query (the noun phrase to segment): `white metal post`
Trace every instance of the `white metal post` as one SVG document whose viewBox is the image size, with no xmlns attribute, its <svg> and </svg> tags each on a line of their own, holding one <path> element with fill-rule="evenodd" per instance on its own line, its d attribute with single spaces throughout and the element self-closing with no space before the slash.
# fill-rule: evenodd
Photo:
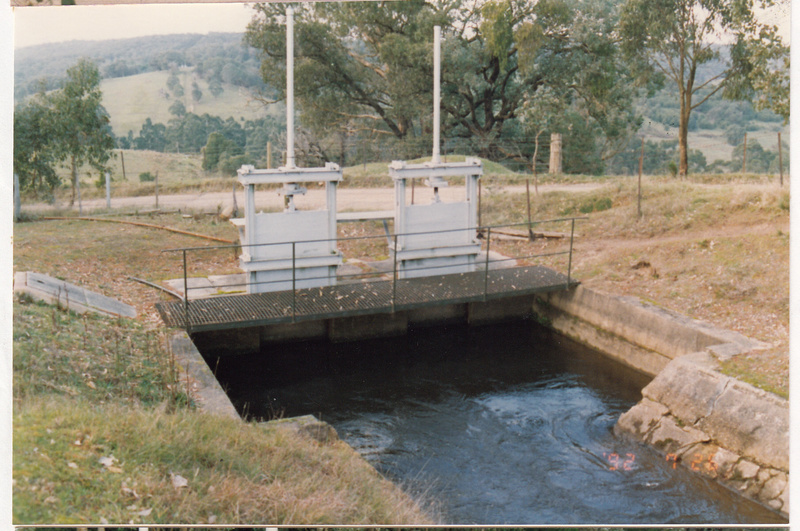
<svg viewBox="0 0 800 531">
<path fill-rule="evenodd" d="M 110 177 L 110 173 L 106 171 L 105 175 L 106 195 L 106 203 L 107 209 L 111 209 L 111 192 Z"/>
<path fill-rule="evenodd" d="M 287 154 L 286 167 L 291 168 L 295 167 L 294 136 L 294 42 L 294 27 L 293 18 L 294 10 L 292 6 L 287 6 L 286 15 L 287 20 L 286 37 L 287 98 L 286 108 L 287 116 Z"/>
<path fill-rule="evenodd" d="M 434 87 L 433 130 L 433 146 L 432 161 L 435 165 L 440 163 L 440 112 L 441 56 L 440 46 L 441 40 L 441 26 L 434 26 Z"/>
</svg>

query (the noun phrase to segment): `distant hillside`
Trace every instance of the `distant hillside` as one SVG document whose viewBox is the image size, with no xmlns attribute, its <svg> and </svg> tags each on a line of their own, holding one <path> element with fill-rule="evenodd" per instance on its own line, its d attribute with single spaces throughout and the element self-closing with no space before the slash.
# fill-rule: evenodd
<svg viewBox="0 0 800 531">
<path fill-rule="evenodd" d="M 15 97 L 17 101 L 36 91 L 40 80 L 46 79 L 48 88 L 54 88 L 64 79 L 66 69 L 82 57 L 90 58 L 96 63 L 105 78 L 128 76 L 145 72 L 169 70 L 171 66 L 200 66 L 201 70 L 209 63 L 222 61 L 228 64 L 226 75 L 232 80 L 236 79 L 238 85 L 255 86 L 263 85 L 260 78 L 258 57 L 242 42 L 243 35 L 238 33 L 213 33 L 208 35 L 190 34 L 156 36 L 104 41 L 73 41 L 68 43 L 48 44 L 15 49 Z"/>
<path fill-rule="evenodd" d="M 168 109 L 178 99 L 182 101 L 187 111 L 198 115 L 207 114 L 224 118 L 232 117 L 238 120 L 250 120 L 273 114 L 277 116 L 283 112 L 281 105 L 273 105 L 268 109 L 259 102 L 254 100 L 252 94 L 246 89 L 229 84 L 222 83 L 223 92 L 217 98 L 211 93 L 207 82 L 188 69 L 181 69 L 178 76 L 183 86 L 191 87 L 193 82 L 197 83 L 203 95 L 199 101 L 194 101 L 189 90 L 182 97 L 177 98 L 166 89 L 169 73 L 164 71 L 151 72 L 130 76 L 103 80 L 101 86 L 103 94 L 103 104 L 110 114 L 112 127 L 116 136 L 125 136 L 130 130 L 136 135 L 147 118 L 151 119 L 153 123 L 167 123 L 173 116 Z"/>
</svg>

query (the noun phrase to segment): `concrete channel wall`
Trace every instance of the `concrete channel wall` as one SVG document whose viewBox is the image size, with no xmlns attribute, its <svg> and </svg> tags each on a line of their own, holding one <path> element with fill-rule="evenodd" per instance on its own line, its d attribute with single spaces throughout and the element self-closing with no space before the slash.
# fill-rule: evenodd
<svg viewBox="0 0 800 531">
<path fill-rule="evenodd" d="M 237 345 L 240 353 L 258 351 L 264 346 L 285 341 L 324 339 L 339 341 L 405 334 L 410 326 L 435 326 L 450 322 L 486 323 L 532 315 L 539 323 L 655 378 L 642 392 L 644 398 L 620 418 L 614 430 L 618 435 L 633 437 L 654 447 L 675 463 L 695 470 L 788 517 L 789 511 L 789 416 L 788 401 L 722 374 L 718 369 L 719 360 L 765 346 L 734 332 L 723 330 L 630 297 L 611 296 L 580 286 L 571 290 L 478 303 L 445 305 L 392 314 L 349 317 L 335 322 L 317 321 L 196 334 L 194 340 L 211 350 Z M 173 351 L 192 384 L 192 393 L 203 409 L 226 415 L 237 414 L 196 348 L 184 333 L 173 339 Z"/>
<path fill-rule="evenodd" d="M 789 409 L 787 400 L 725 375 L 719 371 L 720 360 L 766 346 L 734 332 L 720 329 L 630 297 L 611 296 L 580 286 L 569 291 L 548 293 L 538 297 L 534 305 L 534 316 L 542 323 L 560 333 L 603 352 L 607 355 L 654 377 L 650 384 L 642 390 L 643 399 L 621 417 L 615 427 L 615 433 L 645 442 L 663 453 L 667 459 L 696 471 L 789 518 Z"/>
</svg>

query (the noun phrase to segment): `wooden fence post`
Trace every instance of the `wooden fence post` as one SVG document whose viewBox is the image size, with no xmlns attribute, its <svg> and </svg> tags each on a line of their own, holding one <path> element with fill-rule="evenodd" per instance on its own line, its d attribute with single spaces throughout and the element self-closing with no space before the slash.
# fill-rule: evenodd
<svg viewBox="0 0 800 531">
<path fill-rule="evenodd" d="M 550 157 L 549 174 L 560 174 L 562 171 L 562 135 L 558 133 L 551 133 Z"/>
<path fill-rule="evenodd" d="M 781 134 L 782 133 L 778 132 L 778 141 L 779 161 L 780 183 L 781 188 L 783 185 L 783 176 L 782 155 L 782 151 Z"/>
<path fill-rule="evenodd" d="M 641 202 L 642 194 L 641 183 L 643 167 L 643 163 L 645 143 L 644 137 L 642 137 L 641 145 L 641 149 L 639 162 L 638 181 L 638 192 L 637 207 L 638 217 L 642 217 Z"/>
<path fill-rule="evenodd" d="M 743 148 L 743 164 L 742 175 L 744 176 L 746 173 L 747 148 L 747 134 L 745 131 L 744 135 Z"/>
<path fill-rule="evenodd" d="M 123 150 L 120 150 L 120 155 L 122 171 L 124 180 L 127 180 L 125 167 L 124 154 Z"/>
</svg>

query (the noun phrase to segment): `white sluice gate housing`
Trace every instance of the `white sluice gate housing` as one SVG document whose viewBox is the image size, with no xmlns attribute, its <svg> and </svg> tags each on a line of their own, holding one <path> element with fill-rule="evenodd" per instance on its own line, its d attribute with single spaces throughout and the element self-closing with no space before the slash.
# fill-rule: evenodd
<svg viewBox="0 0 800 531">
<path fill-rule="evenodd" d="M 433 149 L 431 162 L 419 164 L 408 164 L 403 161 L 393 161 L 389 167 L 389 173 L 395 184 L 395 232 L 397 236 L 396 250 L 392 249 L 398 264 L 398 277 L 408 278 L 475 271 L 480 245 L 477 236 L 477 184 L 482 172 L 482 165 L 479 159 L 467 158 L 465 162 L 442 163 L 440 159 L 440 52 L 441 28 L 437 25 L 434 29 L 434 74 Z M 433 203 L 425 205 L 406 205 L 407 179 L 426 178 L 425 184 L 434 188 Z M 448 186 L 447 178 L 464 177 L 465 200 L 456 202 L 441 202 L 438 192 L 439 188 Z"/>
<path fill-rule="evenodd" d="M 245 219 L 230 220 L 238 227 L 242 246 L 240 265 L 247 275 L 247 293 L 258 293 L 335 285 L 337 268 L 342 262 L 342 257 L 336 246 L 336 186 L 342 179 L 342 170 L 335 163 L 328 163 L 322 168 L 299 168 L 295 166 L 294 143 L 294 63 L 293 50 L 294 46 L 293 7 L 287 7 L 286 15 L 287 33 L 287 128 L 286 165 L 276 169 L 256 169 L 252 166 L 243 166 L 238 171 L 238 178 L 245 191 Z M 255 186 L 281 183 L 280 193 L 286 198 L 284 211 L 276 213 L 257 212 L 255 205 Z M 295 196 L 305 194 L 306 189 L 299 184 L 324 181 L 326 188 L 326 207 L 321 210 L 299 211 L 295 205 Z"/>
</svg>

